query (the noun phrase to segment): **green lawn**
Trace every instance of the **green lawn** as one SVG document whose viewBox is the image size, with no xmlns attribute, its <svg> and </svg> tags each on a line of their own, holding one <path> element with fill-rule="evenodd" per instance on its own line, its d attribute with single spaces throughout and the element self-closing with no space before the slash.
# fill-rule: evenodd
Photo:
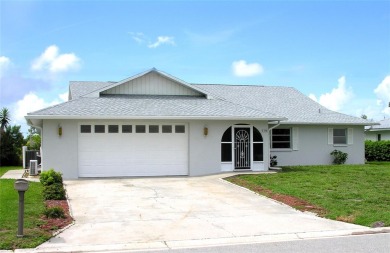
<svg viewBox="0 0 390 253">
<path fill-rule="evenodd" d="M 376 222 L 383 222 L 386 226 L 390 226 L 390 162 L 375 162 L 364 165 L 345 165 L 323 166 L 306 166 L 284 167 L 282 172 L 273 174 L 241 175 L 225 179 L 253 190 L 263 188 L 271 190 L 274 193 L 278 193 L 296 197 L 305 200 L 314 205 L 325 209 L 323 216 L 332 219 L 345 221 L 366 226 L 370 226 Z"/>
<path fill-rule="evenodd" d="M 31 248 L 35 247 L 49 239 L 52 235 L 39 229 L 39 225 L 43 222 L 40 218 L 45 207 L 42 195 L 42 187 L 40 183 L 34 182 L 29 182 L 29 188 L 25 195 L 25 207 L 24 230 L 25 237 L 16 239 L 18 219 L 18 194 L 14 189 L 14 184 L 15 180 L 11 179 L 0 179 L 0 249 Z M 10 167 L 0 167 L 0 172 L 5 173 Z M 17 167 L 11 167 L 11 169 L 19 168 Z"/>
<path fill-rule="evenodd" d="M 0 177 L 5 174 L 8 170 L 13 170 L 22 169 L 22 167 L 18 166 L 3 166 L 5 167 L 0 167 Z"/>
</svg>

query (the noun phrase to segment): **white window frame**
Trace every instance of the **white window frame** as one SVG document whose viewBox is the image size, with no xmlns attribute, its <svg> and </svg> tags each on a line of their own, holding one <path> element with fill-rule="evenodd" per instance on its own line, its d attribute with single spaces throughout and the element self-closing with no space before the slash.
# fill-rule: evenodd
<svg viewBox="0 0 390 253">
<path fill-rule="evenodd" d="M 328 128 L 328 143 L 329 145 L 338 146 L 345 146 L 352 145 L 353 143 L 353 128 L 340 127 L 337 127 L 333 128 Z M 345 129 L 346 135 L 346 143 L 344 144 L 340 144 L 334 143 L 334 129 Z"/>
</svg>

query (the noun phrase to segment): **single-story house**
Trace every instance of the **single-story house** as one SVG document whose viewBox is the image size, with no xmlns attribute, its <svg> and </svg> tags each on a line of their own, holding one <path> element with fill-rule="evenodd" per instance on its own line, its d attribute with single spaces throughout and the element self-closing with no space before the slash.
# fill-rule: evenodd
<svg viewBox="0 0 390 253">
<path fill-rule="evenodd" d="M 377 122 L 380 124 L 376 125 L 372 125 L 368 127 L 366 127 L 365 136 L 366 136 L 366 140 L 378 141 L 385 140 L 390 140 L 390 117 L 389 119 L 385 119 Z"/>
<path fill-rule="evenodd" d="M 186 175 L 193 176 L 240 170 L 268 171 L 270 162 L 270 156 L 277 156 L 278 165 L 315 165 L 332 163 L 331 151 L 337 149 L 349 154 L 347 164 L 364 164 L 364 127 L 373 123 L 363 119 L 331 111 L 322 106 L 292 87 L 279 87 L 247 85 L 191 84 L 156 69 L 152 69 L 118 82 L 70 82 L 69 91 L 69 101 L 37 111 L 29 113 L 26 117 L 28 124 L 42 130 L 42 170 L 53 168 L 63 173 L 64 178 L 142 176 Z"/>
</svg>

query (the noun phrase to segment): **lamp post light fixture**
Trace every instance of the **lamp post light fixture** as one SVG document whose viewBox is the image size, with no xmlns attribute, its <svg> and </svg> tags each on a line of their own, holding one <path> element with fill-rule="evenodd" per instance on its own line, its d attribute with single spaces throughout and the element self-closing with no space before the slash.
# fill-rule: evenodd
<svg viewBox="0 0 390 253">
<path fill-rule="evenodd" d="M 14 184 L 15 191 L 16 190 L 17 190 L 19 194 L 19 203 L 18 222 L 18 228 L 17 237 L 19 237 L 19 238 L 24 236 L 23 234 L 24 214 L 24 193 L 28 190 L 29 186 L 29 184 L 27 180 L 23 179 L 17 179 Z"/>
</svg>

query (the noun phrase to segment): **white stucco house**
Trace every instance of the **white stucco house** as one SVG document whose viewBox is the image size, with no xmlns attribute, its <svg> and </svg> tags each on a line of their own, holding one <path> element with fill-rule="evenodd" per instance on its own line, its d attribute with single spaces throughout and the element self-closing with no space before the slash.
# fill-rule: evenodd
<svg viewBox="0 0 390 253">
<path fill-rule="evenodd" d="M 53 168 L 63 173 L 64 178 L 142 176 L 186 175 L 193 176 L 240 170 L 265 171 L 269 169 L 270 155 L 277 155 L 278 165 L 305 165 L 328 164 L 332 162 L 331 151 L 337 149 L 349 154 L 347 164 L 364 164 L 364 126 L 374 124 L 366 120 L 338 113 L 327 109 L 291 87 L 275 87 L 248 85 L 191 84 L 156 69 L 153 69 L 118 82 L 70 82 L 69 91 L 69 101 L 31 113 L 26 116 L 28 124 L 42 130 L 42 170 Z"/>
<path fill-rule="evenodd" d="M 378 125 L 374 125 L 367 127 L 366 128 L 365 137 L 366 135 L 366 140 L 378 141 L 385 140 L 390 140 L 390 117 L 389 119 L 385 119 L 377 122 L 379 123 Z"/>
</svg>

